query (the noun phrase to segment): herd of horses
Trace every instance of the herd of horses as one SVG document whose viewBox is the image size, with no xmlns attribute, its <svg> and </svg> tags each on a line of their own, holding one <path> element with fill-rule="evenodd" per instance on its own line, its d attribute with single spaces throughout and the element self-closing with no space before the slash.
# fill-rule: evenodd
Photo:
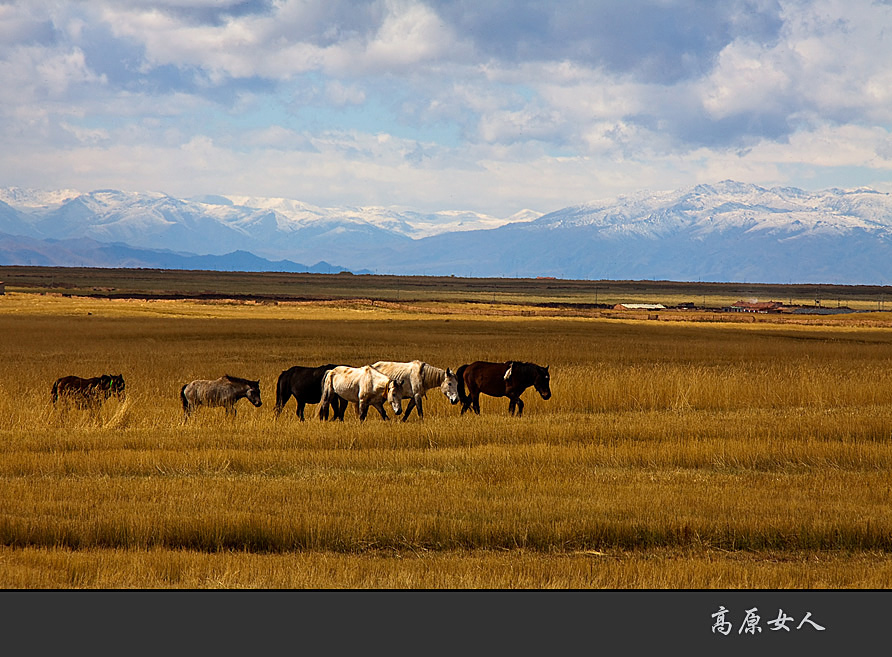
<svg viewBox="0 0 892 657">
<path fill-rule="evenodd" d="M 282 372 L 277 380 L 275 414 L 277 419 L 292 396 L 297 403 L 296 416 L 303 422 L 306 404 L 319 404 L 317 415 L 320 420 L 343 420 L 347 405 L 353 404 L 361 422 L 365 419 L 370 408 L 376 409 L 383 420 L 387 420 L 386 403 L 405 423 L 413 409 L 423 419 L 423 401 L 428 390 L 438 388 L 452 405 L 462 403 L 461 414 L 469 410 L 480 415 L 480 394 L 509 398 L 509 413 L 521 417 L 524 405 L 520 395 L 531 386 L 546 400 L 551 396 L 549 367 L 528 362 L 518 361 L 494 362 L 478 361 L 460 366 L 456 371 L 439 368 L 418 359 L 408 362 L 380 361 L 360 367 L 330 364 L 313 367 L 296 365 Z M 198 406 L 223 407 L 226 414 L 236 414 L 236 403 L 243 397 L 256 407 L 262 406 L 259 381 L 226 375 L 214 380 L 197 379 L 181 387 L 180 395 L 185 421 Z M 96 409 L 105 400 L 113 396 L 124 399 L 125 387 L 123 376 L 104 374 L 95 378 L 61 377 L 52 386 L 52 399 L 54 407 L 60 400 L 71 401 L 76 407 Z M 404 399 L 408 401 L 404 413 L 401 406 Z"/>
</svg>

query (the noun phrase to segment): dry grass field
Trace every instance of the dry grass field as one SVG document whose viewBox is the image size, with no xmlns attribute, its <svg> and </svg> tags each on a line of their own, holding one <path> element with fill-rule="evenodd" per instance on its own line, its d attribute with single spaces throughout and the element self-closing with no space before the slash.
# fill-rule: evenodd
<svg viewBox="0 0 892 657">
<path fill-rule="evenodd" d="M 892 576 L 892 320 L 883 312 L 828 318 L 820 323 L 657 321 L 612 318 L 497 315 L 363 302 L 258 304 L 70 298 L 15 291 L 0 300 L 0 588 L 600 588 L 622 589 L 757 588 L 890 588 Z M 289 366 L 417 359 L 451 369 L 475 360 L 524 360 L 551 365 L 553 397 L 546 402 L 528 389 L 523 419 L 508 416 L 506 399 L 481 398 L 482 415 L 462 415 L 436 389 L 428 393 L 425 420 L 383 421 L 374 413 L 362 424 L 350 410 L 344 423 L 321 423 L 308 405 L 306 423 L 297 421 L 293 400 L 277 421 L 273 412 L 277 375 Z M 234 419 L 217 409 L 201 409 L 184 425 L 178 394 L 183 383 L 226 373 L 260 380 L 264 404 L 256 409 L 243 400 Z M 127 382 L 126 400 L 110 400 L 97 412 L 52 407 L 49 388 L 62 375 L 94 376 L 122 373 Z"/>
</svg>

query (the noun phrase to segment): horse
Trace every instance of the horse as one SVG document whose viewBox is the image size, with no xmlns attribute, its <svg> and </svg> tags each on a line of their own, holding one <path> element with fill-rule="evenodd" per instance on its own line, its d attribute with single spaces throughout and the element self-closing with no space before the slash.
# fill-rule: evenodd
<svg viewBox="0 0 892 657">
<path fill-rule="evenodd" d="M 293 395 L 297 404 L 296 414 L 300 421 L 304 421 L 304 409 L 306 404 L 318 404 L 321 400 L 323 379 L 326 372 L 336 367 L 333 363 L 316 367 L 294 366 L 282 372 L 278 378 L 276 396 L 275 415 L 277 419 L 285 405 Z"/>
<path fill-rule="evenodd" d="M 195 380 L 181 387 L 180 395 L 186 421 L 194 409 L 199 406 L 218 407 L 224 407 L 226 415 L 236 415 L 235 403 L 243 398 L 247 398 L 256 408 L 262 405 L 259 382 L 232 376 L 227 374 L 216 380 Z"/>
<path fill-rule="evenodd" d="M 403 414 L 402 421 L 406 423 L 413 408 L 417 408 L 418 419 L 423 419 L 422 399 L 426 396 L 426 390 L 438 387 L 453 405 L 459 402 L 458 380 L 453 372 L 449 369 L 444 370 L 419 360 L 407 362 L 378 361 L 371 366 L 382 372 L 392 379 L 403 381 L 402 391 L 403 397 L 410 399 Z"/>
<path fill-rule="evenodd" d="M 480 415 L 479 398 L 481 393 L 496 397 L 508 397 L 510 401 L 509 406 L 509 413 L 518 417 L 522 415 L 524 404 L 519 396 L 529 387 L 533 385 L 544 401 L 551 397 L 549 367 L 527 362 L 515 361 L 500 363 L 478 361 L 458 367 L 456 374 L 459 382 L 458 392 L 462 404 L 461 415 L 471 408 L 476 414 Z"/>
<path fill-rule="evenodd" d="M 334 419 L 343 421 L 347 402 L 353 402 L 357 409 L 360 421 L 364 420 L 370 406 L 376 408 L 384 420 L 388 419 L 384 406 L 385 401 L 389 402 L 396 416 L 401 414 L 402 382 L 393 380 L 372 366 L 367 365 L 362 367 L 338 366 L 326 372 L 322 383 L 322 396 L 318 414 L 320 420 L 327 419 L 329 407 L 334 404 Z M 336 398 L 343 400 L 342 404 Z"/>
<path fill-rule="evenodd" d="M 104 374 L 97 377 L 89 378 L 83 378 L 76 376 L 67 376 L 57 379 L 52 386 L 52 402 L 54 406 L 60 398 L 67 398 L 74 402 L 75 406 L 82 409 L 98 407 L 103 401 L 114 395 L 120 399 L 125 396 L 125 383 L 122 375 L 114 375 Z"/>
</svg>

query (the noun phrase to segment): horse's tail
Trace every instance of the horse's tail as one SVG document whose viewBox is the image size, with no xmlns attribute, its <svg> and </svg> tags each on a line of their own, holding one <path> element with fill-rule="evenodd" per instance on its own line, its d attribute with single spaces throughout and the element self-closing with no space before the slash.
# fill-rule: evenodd
<svg viewBox="0 0 892 657">
<path fill-rule="evenodd" d="M 185 394 L 185 390 L 189 384 L 182 385 L 180 392 L 180 396 L 184 412 L 184 413 L 188 414 L 189 410 L 189 402 Z"/>
<path fill-rule="evenodd" d="M 331 403 L 333 395 L 333 389 L 331 383 L 331 369 L 325 372 L 322 382 L 322 391 L 321 398 L 318 410 L 318 418 L 321 420 L 328 420 L 329 407 Z"/>
<path fill-rule="evenodd" d="M 468 364 L 463 364 L 456 370 L 455 374 L 457 381 L 457 390 L 460 402 L 464 404 L 470 401 L 465 390 L 464 376 L 463 376 Z"/>
<path fill-rule="evenodd" d="M 281 373 L 277 381 L 275 413 L 277 418 L 292 395 L 286 370 Z"/>
<path fill-rule="evenodd" d="M 58 380 L 53 383 L 52 389 L 52 402 L 54 405 L 57 403 L 59 395 L 59 382 Z"/>
</svg>

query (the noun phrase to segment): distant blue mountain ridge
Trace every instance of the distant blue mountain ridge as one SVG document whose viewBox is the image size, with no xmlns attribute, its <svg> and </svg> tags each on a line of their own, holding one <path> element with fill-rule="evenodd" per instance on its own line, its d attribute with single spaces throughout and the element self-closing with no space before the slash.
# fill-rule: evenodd
<svg viewBox="0 0 892 657">
<path fill-rule="evenodd" d="M 0 192 L 0 264 L 335 272 L 482 277 L 554 277 L 568 279 L 650 280 L 774 283 L 892 284 L 892 195 L 869 189 L 806 191 L 790 187 L 767 188 L 729 180 L 666 192 L 643 192 L 570 206 L 547 214 L 525 210 L 501 219 L 468 211 L 418 212 L 392 208 L 368 207 L 322 208 L 294 200 L 213 195 L 183 200 L 159 193 L 102 190 L 86 193 L 68 190 L 48 192 L 7 188 Z"/>
<path fill-rule="evenodd" d="M 272 261 L 242 250 L 220 255 L 200 255 L 162 250 L 140 249 L 121 243 L 102 243 L 86 238 L 61 240 L 51 239 L 43 240 L 0 233 L 0 264 L 9 265 L 134 268 L 223 271 L 312 273 L 338 273 L 349 270 L 321 261 L 311 266 L 287 260 Z M 369 270 L 359 270 L 352 273 L 369 274 Z"/>
</svg>

